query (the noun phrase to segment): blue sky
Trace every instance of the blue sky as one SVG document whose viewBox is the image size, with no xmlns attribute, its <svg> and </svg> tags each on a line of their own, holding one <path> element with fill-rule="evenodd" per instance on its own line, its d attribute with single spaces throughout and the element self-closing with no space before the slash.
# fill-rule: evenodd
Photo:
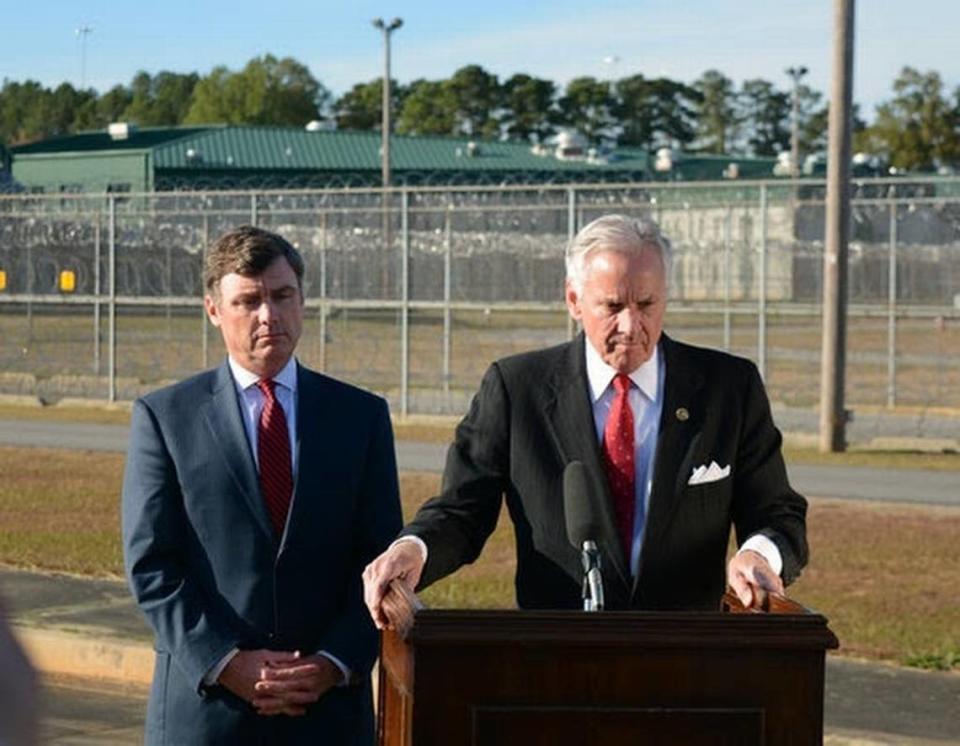
<svg viewBox="0 0 960 746">
<path fill-rule="evenodd" d="M 788 88 L 784 69 L 792 64 L 809 67 L 808 83 L 829 95 L 833 0 L 635 0 L 631 3 L 618 0 L 484 0 L 477 2 L 422 0 L 331 2 L 327 0 L 169 0 L 153 3 L 112 0 L 10 0 L 0 15 L 0 78 L 39 80 L 46 85 L 80 82 L 81 57 L 76 28 L 84 25 L 94 28 L 86 43 L 86 84 L 102 91 L 117 83 L 128 83 L 138 69 L 206 72 L 219 63 L 236 70 L 253 56 L 268 53 L 299 58 L 335 95 L 379 75 L 382 63 L 381 35 L 369 24 L 372 17 L 402 17 L 405 25 L 393 35 L 393 76 L 404 83 L 419 77 L 440 79 L 473 62 L 503 77 L 522 71 L 562 83 L 581 74 L 614 79 L 639 72 L 648 77 L 662 75 L 691 82 L 707 69 L 716 67 L 737 82 L 759 76 Z M 854 98 L 869 116 L 875 104 L 890 97 L 892 80 L 904 65 L 940 72 L 950 92 L 960 84 L 960 55 L 956 53 L 960 6 L 957 0 L 860 0 L 857 6 Z"/>
</svg>

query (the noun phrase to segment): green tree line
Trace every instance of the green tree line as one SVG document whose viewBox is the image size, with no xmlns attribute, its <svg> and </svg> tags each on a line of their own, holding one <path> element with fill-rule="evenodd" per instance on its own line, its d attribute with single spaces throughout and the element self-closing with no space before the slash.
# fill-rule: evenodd
<svg viewBox="0 0 960 746">
<path fill-rule="evenodd" d="M 663 147 L 717 154 L 770 156 L 790 149 L 793 92 L 760 77 L 737 84 L 718 70 L 708 70 L 691 84 L 662 77 L 650 78 L 637 74 L 611 81 L 585 76 L 573 79 L 562 88 L 552 81 L 518 73 L 502 80 L 479 65 L 467 65 L 442 80 L 419 79 L 405 85 L 391 82 L 395 129 L 400 134 L 465 136 L 477 139 L 515 139 L 541 143 L 564 127 L 578 130 L 594 145 L 608 144 L 653 150 Z M 50 89 L 35 81 L 4 81 L 0 94 L 0 141 L 13 144 L 105 126 L 112 121 L 127 121 L 143 127 L 222 123 L 301 127 L 310 120 L 327 120 L 346 130 L 379 130 L 381 120 L 382 80 L 357 83 L 338 99 L 297 60 L 266 55 L 252 59 L 237 72 L 220 65 L 207 74 L 140 71 L 131 81 L 100 94 L 92 89 L 78 90 L 66 83 Z M 893 83 L 892 97 L 878 107 L 872 123 L 855 116 L 855 146 L 901 169 L 927 169 L 960 164 L 960 88 L 948 93 L 938 73 L 906 67 Z M 799 145 L 804 154 L 825 150 L 829 114 L 822 93 L 802 84 L 797 88 Z"/>
</svg>

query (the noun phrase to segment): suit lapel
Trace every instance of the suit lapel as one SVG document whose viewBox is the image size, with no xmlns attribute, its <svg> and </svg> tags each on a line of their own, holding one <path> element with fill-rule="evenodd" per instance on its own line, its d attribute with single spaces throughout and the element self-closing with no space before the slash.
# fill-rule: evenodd
<svg viewBox="0 0 960 746">
<path fill-rule="evenodd" d="M 345 428 L 336 426 L 337 416 L 333 408 L 336 404 L 332 397 L 323 397 L 322 378 L 305 369 L 297 363 L 296 434 L 294 443 L 296 471 L 287 526 L 281 541 L 280 554 L 287 550 L 296 537 L 298 527 L 331 525 L 321 513 L 337 508 L 334 500 L 318 499 L 320 493 L 329 494 L 336 489 L 334 471 L 329 465 L 337 463 L 338 441 L 328 436 Z M 316 540 L 315 531 L 311 536 Z M 311 517 L 306 521 L 308 512 Z"/>
<path fill-rule="evenodd" d="M 217 370 L 212 395 L 203 408 L 203 415 L 211 433 L 211 444 L 218 449 L 257 523 L 271 541 L 275 541 L 271 524 L 260 489 L 259 480 L 237 399 L 236 388 L 228 365 L 225 361 Z"/>
<path fill-rule="evenodd" d="M 704 413 L 698 405 L 700 389 L 704 383 L 703 373 L 687 363 L 679 346 L 664 334 L 661 348 L 665 356 L 665 392 L 654 464 L 654 473 L 641 559 L 650 551 L 655 551 L 678 505 L 679 495 L 685 483 L 685 477 L 691 466 L 698 435 L 701 431 Z"/>
<path fill-rule="evenodd" d="M 549 379 L 551 392 L 545 409 L 566 463 L 577 460 L 584 464 L 595 495 L 601 496 L 599 502 L 601 535 L 597 539 L 605 565 L 614 567 L 626 589 L 630 586 L 628 565 L 616 530 L 614 514 L 595 428 L 587 380 L 584 344 L 586 339 L 582 333 L 568 346 L 567 355 Z"/>
</svg>

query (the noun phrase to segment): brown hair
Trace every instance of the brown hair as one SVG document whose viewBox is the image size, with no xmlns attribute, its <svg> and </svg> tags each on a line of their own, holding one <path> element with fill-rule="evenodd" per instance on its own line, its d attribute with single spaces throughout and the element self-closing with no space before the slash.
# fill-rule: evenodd
<svg viewBox="0 0 960 746">
<path fill-rule="evenodd" d="M 244 224 L 220 236 L 209 249 L 206 258 L 203 277 L 206 291 L 214 296 L 218 293 L 220 280 L 227 274 L 234 273 L 247 277 L 258 276 L 279 257 L 285 258 L 295 273 L 302 296 L 302 281 L 304 273 L 304 262 L 299 252 L 285 239 L 276 233 Z"/>
</svg>

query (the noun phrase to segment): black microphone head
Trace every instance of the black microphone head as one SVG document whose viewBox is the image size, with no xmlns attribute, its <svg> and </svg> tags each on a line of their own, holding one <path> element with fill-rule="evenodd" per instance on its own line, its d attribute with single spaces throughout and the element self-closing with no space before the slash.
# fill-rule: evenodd
<svg viewBox="0 0 960 746">
<path fill-rule="evenodd" d="M 576 549 L 581 550 L 584 541 L 597 539 L 600 533 L 597 523 L 598 514 L 594 507 L 594 501 L 586 468 L 581 461 L 572 461 L 565 468 L 563 476 L 563 493 L 565 517 L 568 540 Z"/>
</svg>

